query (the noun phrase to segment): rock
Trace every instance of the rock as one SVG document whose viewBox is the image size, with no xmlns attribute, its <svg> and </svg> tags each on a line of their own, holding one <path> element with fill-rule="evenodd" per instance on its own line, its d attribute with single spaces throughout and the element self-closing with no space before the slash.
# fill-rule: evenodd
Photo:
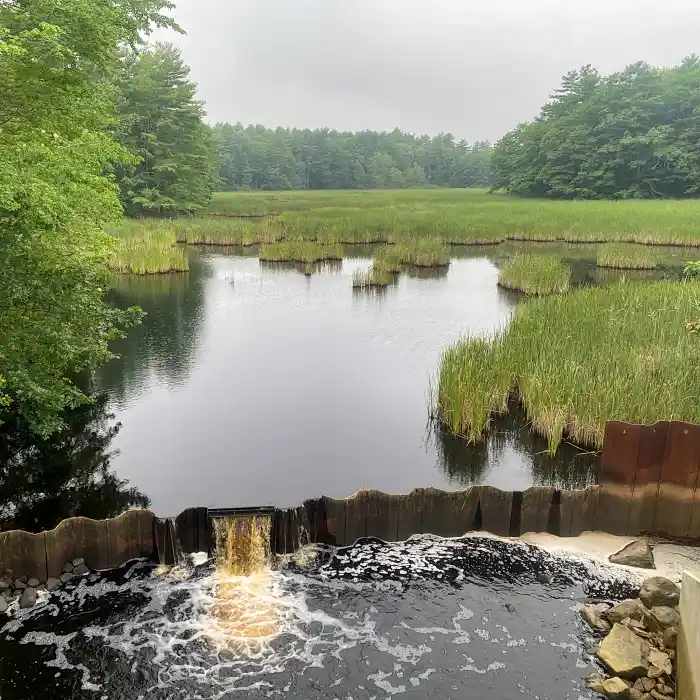
<svg viewBox="0 0 700 700">
<path fill-rule="evenodd" d="M 602 685 L 603 687 L 603 693 L 612 700 L 620 700 L 629 698 L 630 694 L 630 690 L 627 684 L 620 677 L 614 677 L 604 681 Z"/>
<path fill-rule="evenodd" d="M 58 589 L 62 584 L 61 580 L 54 578 L 48 578 L 46 584 L 46 590 L 51 591 Z"/>
<path fill-rule="evenodd" d="M 681 619 L 680 614 L 676 609 L 665 606 L 657 606 L 652 608 L 649 618 L 649 628 L 655 631 L 662 631 L 674 627 L 679 627 Z"/>
<path fill-rule="evenodd" d="M 651 692 L 650 690 L 650 696 L 655 700 L 668 700 L 668 696 L 666 696 L 660 693 L 656 690 L 652 690 Z"/>
<path fill-rule="evenodd" d="M 19 602 L 20 608 L 25 609 L 31 608 L 36 604 L 37 598 L 37 594 L 36 589 L 31 587 L 27 587 L 24 591 L 21 597 Z"/>
<path fill-rule="evenodd" d="M 656 684 L 654 680 L 646 677 L 644 677 L 636 680 L 633 687 L 643 693 L 647 693 L 654 689 Z"/>
<path fill-rule="evenodd" d="M 652 647 L 649 650 L 647 658 L 649 665 L 649 671 L 647 675 L 651 678 L 657 678 L 664 674 L 671 676 L 673 671 L 672 664 L 669 655 Z M 652 669 L 660 669 L 661 673 L 655 673 L 652 676 Z"/>
<path fill-rule="evenodd" d="M 644 694 L 638 690 L 632 687 L 629 691 L 629 700 L 643 700 L 644 696 Z"/>
<path fill-rule="evenodd" d="M 8 603 L 6 599 L 4 597 L 0 596 L 0 614 L 4 613 L 7 611 L 8 607 Z"/>
<path fill-rule="evenodd" d="M 32 578 L 28 580 L 27 585 L 28 587 L 37 588 L 40 586 L 40 582 L 37 578 Z"/>
<path fill-rule="evenodd" d="M 89 573 L 90 573 L 89 568 L 83 563 L 84 564 L 77 565 L 73 571 L 74 575 L 79 576 L 85 575 Z"/>
<path fill-rule="evenodd" d="M 598 694 L 604 694 L 603 685 L 605 678 L 597 673 L 593 673 L 585 678 L 586 687 Z"/>
<path fill-rule="evenodd" d="M 504 607 L 505 607 L 505 609 L 512 613 L 516 613 L 517 612 L 515 606 L 510 603 L 506 603 Z M 91 578 L 92 581 L 92 575 L 90 578 Z"/>
<path fill-rule="evenodd" d="M 656 569 L 655 565 L 653 551 L 647 541 L 642 539 L 631 543 L 616 553 L 611 555 L 608 560 L 612 563 L 619 564 L 637 568 Z"/>
<path fill-rule="evenodd" d="M 581 614 L 584 619 L 592 629 L 598 632 L 608 633 L 611 629 L 611 624 L 602 617 L 603 610 L 594 605 L 584 605 Z"/>
<path fill-rule="evenodd" d="M 659 606 L 675 607 L 679 604 L 680 596 L 680 589 L 674 582 L 662 577 L 653 577 L 646 580 L 643 584 L 639 594 L 639 598 L 647 608 L 651 608 Z"/>
<path fill-rule="evenodd" d="M 548 584 L 552 582 L 553 576 L 549 573 L 545 572 L 541 572 L 536 575 L 537 581 L 543 584 Z"/>
<path fill-rule="evenodd" d="M 4 576 L 6 579 L 13 580 L 14 576 L 14 570 L 9 568 L 4 570 Z"/>
<path fill-rule="evenodd" d="M 63 583 L 67 583 L 73 579 L 75 575 L 71 572 L 65 572 L 67 573 L 63 573 L 60 577 L 60 581 Z"/>
<path fill-rule="evenodd" d="M 15 589 L 19 590 L 23 590 L 27 588 L 27 584 L 23 581 L 21 579 L 17 579 L 16 581 L 15 579 L 14 585 Z"/>
<path fill-rule="evenodd" d="M 21 575 L 18 580 L 26 584 L 28 580 L 28 577 L 25 575 Z"/>
<path fill-rule="evenodd" d="M 77 567 L 81 566 L 85 564 L 85 559 L 83 558 L 77 558 L 72 561 L 72 565 L 73 567 Z"/>
<path fill-rule="evenodd" d="M 597 656 L 613 673 L 622 678 L 633 680 L 647 675 L 649 667 L 648 655 L 650 648 L 648 642 L 640 638 L 627 628 L 619 624 L 615 624 L 611 632 L 602 641 L 597 650 Z"/>
<path fill-rule="evenodd" d="M 0 592 L 3 592 L 7 590 L 11 587 L 11 582 L 5 579 L 0 579 Z"/>
<path fill-rule="evenodd" d="M 647 610 L 641 600 L 636 599 L 625 601 L 608 610 L 606 614 L 607 619 L 613 624 L 617 623 L 621 623 L 627 618 L 632 620 L 643 621 L 648 614 Z"/>
<path fill-rule="evenodd" d="M 656 691 L 666 696 L 670 697 L 674 697 L 675 693 L 673 688 L 663 683 L 658 682 L 656 686 Z"/>
<path fill-rule="evenodd" d="M 63 572 L 66 573 L 72 573 L 74 567 L 73 566 L 72 562 L 67 562 L 63 567 Z"/>
</svg>

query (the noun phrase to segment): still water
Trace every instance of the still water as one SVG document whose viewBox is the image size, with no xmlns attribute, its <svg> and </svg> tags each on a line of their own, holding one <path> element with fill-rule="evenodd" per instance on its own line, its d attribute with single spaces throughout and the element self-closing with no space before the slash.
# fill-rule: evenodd
<svg viewBox="0 0 700 700">
<path fill-rule="evenodd" d="M 164 517 L 193 506 L 224 507 L 255 505 L 291 506 L 321 494 L 343 498 L 364 487 L 398 493 L 421 487 L 457 488 L 476 482 L 516 491 L 540 483 L 579 488 L 595 480 L 596 459 L 578 449 L 563 447 L 554 461 L 545 456 L 546 444 L 532 437 L 518 412 L 498 424 L 487 442 L 474 448 L 457 439 L 429 429 L 430 389 L 443 349 L 463 335 L 487 335 L 505 326 L 520 297 L 497 288 L 498 267 L 478 249 L 472 258 L 454 259 L 448 269 L 401 275 L 396 285 L 379 294 L 352 292 L 352 271 L 370 265 L 370 258 L 346 258 L 341 265 L 321 267 L 308 276 L 293 267 L 263 265 L 255 258 L 220 251 L 193 253 L 189 274 L 120 279 L 117 290 L 117 304 L 142 306 L 150 315 L 117 349 L 123 359 L 114 361 L 98 376 L 97 389 L 107 393 L 110 409 L 122 426 L 110 446 L 119 452 L 111 459 L 117 475 L 150 498 L 154 512 Z"/>
</svg>

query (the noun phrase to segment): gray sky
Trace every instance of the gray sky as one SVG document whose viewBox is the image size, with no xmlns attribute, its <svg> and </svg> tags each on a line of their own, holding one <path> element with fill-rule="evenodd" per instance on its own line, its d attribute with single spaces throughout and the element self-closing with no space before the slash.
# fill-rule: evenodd
<svg viewBox="0 0 700 700">
<path fill-rule="evenodd" d="M 181 47 L 206 104 L 210 120 L 286 126 L 389 130 L 396 126 L 412 132 L 435 134 L 448 131 L 461 138 L 494 140 L 521 121 L 532 118 L 565 72 L 588 62 L 607 73 L 639 59 L 667 66 L 700 49 L 700 2 L 694 0 L 344 0 L 176 0 L 175 18 L 188 33 L 182 38 L 158 32 L 158 40 L 172 40 Z"/>
</svg>

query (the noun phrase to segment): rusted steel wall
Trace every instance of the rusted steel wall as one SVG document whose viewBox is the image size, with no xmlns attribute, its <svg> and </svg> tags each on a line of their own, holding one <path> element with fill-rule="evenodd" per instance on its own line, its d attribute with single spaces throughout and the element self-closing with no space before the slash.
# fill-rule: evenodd
<svg viewBox="0 0 700 700">
<path fill-rule="evenodd" d="M 700 425 L 673 421 L 665 421 L 650 425 L 641 425 L 615 421 L 609 421 L 606 426 L 601 468 L 599 504 L 596 529 L 616 534 L 635 536 L 645 532 L 680 538 L 700 539 Z"/>
</svg>

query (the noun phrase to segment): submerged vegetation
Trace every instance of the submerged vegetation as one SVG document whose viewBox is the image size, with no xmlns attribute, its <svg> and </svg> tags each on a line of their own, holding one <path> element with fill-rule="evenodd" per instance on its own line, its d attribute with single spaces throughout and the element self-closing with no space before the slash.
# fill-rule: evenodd
<svg viewBox="0 0 700 700">
<path fill-rule="evenodd" d="M 519 253 L 504 263 L 499 273 L 498 284 L 505 288 L 522 292 L 528 295 L 541 296 L 565 292 L 569 289 L 570 269 L 566 262 L 552 255 L 540 255 L 525 253 Z"/>
<path fill-rule="evenodd" d="M 597 254 L 597 266 L 618 269 L 634 269 L 639 270 L 654 269 L 658 266 L 652 255 L 651 251 L 640 246 L 625 244 L 608 244 L 599 246 Z"/>
<path fill-rule="evenodd" d="M 700 345 L 685 325 L 700 314 L 700 284 L 693 282 L 661 282 L 657 283 L 620 283 L 606 288 L 584 287 L 571 293 L 530 300 L 519 306 L 509 327 L 492 339 L 466 339 L 445 350 L 441 363 L 435 399 L 438 417 L 453 431 L 477 442 L 488 428 L 493 414 L 506 411 L 509 394 L 519 397 L 536 432 L 546 437 L 553 452 L 565 436 L 580 445 L 601 448 L 606 421 L 615 419 L 644 424 L 666 419 L 700 422 Z"/>
</svg>

